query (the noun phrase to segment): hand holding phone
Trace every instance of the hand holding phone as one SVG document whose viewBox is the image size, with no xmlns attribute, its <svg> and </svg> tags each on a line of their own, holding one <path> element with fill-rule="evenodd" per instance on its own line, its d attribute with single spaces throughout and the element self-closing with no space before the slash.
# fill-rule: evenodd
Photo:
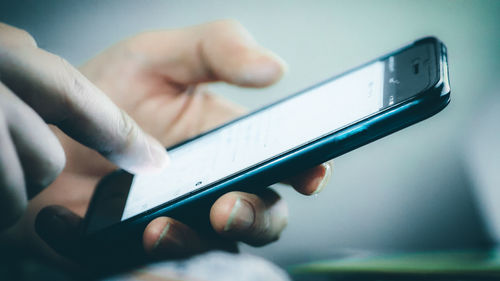
<svg viewBox="0 0 500 281">
<path fill-rule="evenodd" d="M 446 48 L 438 39 L 430 37 L 422 39 L 352 70 L 325 81 L 201 135 L 169 148 L 172 164 L 160 173 L 147 175 L 132 175 L 124 171 L 117 171 L 102 179 L 93 197 L 82 232 L 89 247 L 108 247 L 113 250 L 113 240 L 120 233 L 119 242 L 130 241 L 129 246 L 133 249 L 132 241 L 136 241 L 145 226 L 157 217 L 168 216 L 183 222 L 199 230 L 210 229 L 209 215 L 212 204 L 226 192 L 252 192 L 258 194 L 266 191 L 254 188 L 258 186 L 267 186 L 301 171 L 335 157 L 429 117 L 438 112 L 448 104 L 450 97 L 448 78 Z M 121 255 L 131 253 L 131 249 L 124 249 Z M 239 201 L 235 201 L 234 206 L 238 206 Z"/>
<path fill-rule="evenodd" d="M 179 30 L 145 33 L 115 45 L 81 67 L 82 72 L 117 104 L 124 109 L 147 131 L 162 141 L 165 147 L 210 129 L 244 113 L 241 108 L 209 93 L 202 83 L 222 80 L 228 83 L 250 87 L 264 87 L 277 81 L 283 72 L 281 62 L 257 45 L 240 25 L 231 21 L 222 21 Z M 2 236 L 9 244 L 26 245 L 26 250 L 43 256 L 54 257 L 54 251 L 49 250 L 47 244 L 64 256 L 76 262 L 82 262 L 81 240 L 78 233 L 92 193 L 100 178 L 117 168 L 93 151 L 82 146 L 59 131 L 54 129 L 67 154 L 67 166 L 57 180 L 29 203 L 28 210 L 20 222 Z M 180 233 L 185 242 L 174 254 L 168 242 L 180 242 L 166 235 L 156 249 L 155 256 L 168 257 L 208 248 L 206 238 L 189 236 L 190 229 L 169 219 L 159 218 L 150 224 L 138 241 L 148 243 L 146 250 L 150 251 L 168 222 L 172 223 L 170 230 Z M 270 215 L 272 219 L 282 217 L 280 211 L 286 211 L 285 202 L 276 199 L 270 190 L 258 196 L 245 194 L 241 197 L 256 205 L 256 218 Z M 261 244 L 276 239 L 284 224 L 274 224 L 273 230 L 266 233 L 228 233 L 233 239 L 218 241 L 221 247 L 234 247 L 234 240 L 241 240 Z M 289 182 L 299 191 L 308 195 L 313 192 L 326 171 L 324 166 L 319 166 Z M 237 193 L 230 193 L 215 205 L 213 222 L 223 231 L 229 216 L 225 207 L 234 205 Z M 201 59 L 197 43 L 204 37 L 208 37 L 206 55 Z M 43 212 L 36 224 L 39 234 L 34 232 L 33 222 L 41 209 L 49 205 L 59 205 Z M 232 34 L 230 42 L 221 37 L 224 34 Z M 175 64 L 181 60 L 187 64 Z M 137 58 L 150 58 L 145 61 Z M 131 55 L 132 50 L 137 56 Z M 260 189 L 265 186 L 255 186 Z"/>
</svg>

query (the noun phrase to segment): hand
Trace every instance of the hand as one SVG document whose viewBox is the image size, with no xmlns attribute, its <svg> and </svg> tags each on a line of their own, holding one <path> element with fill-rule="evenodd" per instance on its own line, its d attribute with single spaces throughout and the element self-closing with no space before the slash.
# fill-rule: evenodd
<svg viewBox="0 0 500 281">
<path fill-rule="evenodd" d="M 0 23 L 0 150 L 2 154 L 0 158 L 0 231 L 14 224 L 23 213 L 27 203 L 27 194 L 32 197 L 53 181 L 62 170 L 65 164 L 65 155 L 60 143 L 46 123 L 54 124 L 75 140 L 96 150 L 125 169 L 134 172 L 145 170 L 152 167 L 160 168 L 166 163 L 167 157 L 161 144 L 143 132 L 127 114 L 112 103 L 110 99 L 75 69 L 62 59 L 36 47 L 36 43 L 30 35 L 18 29 Z"/>
<path fill-rule="evenodd" d="M 277 81 L 283 73 L 283 64 L 277 57 L 257 45 L 250 35 L 238 24 L 232 21 L 220 21 L 178 30 L 147 32 L 123 41 L 107 50 L 83 66 L 80 70 L 117 104 L 134 118 L 140 126 L 167 146 L 223 123 L 243 113 L 242 108 L 209 93 L 205 87 L 204 83 L 219 81 L 246 87 L 265 87 Z M 87 207 L 89 199 L 98 180 L 116 167 L 98 154 L 74 141 L 57 129 L 53 128 L 67 154 L 67 166 L 54 183 L 32 200 L 22 221 L 9 231 L 8 241 L 21 244 L 29 249 L 34 249 L 46 255 L 48 251 L 47 245 L 34 234 L 35 217 L 44 206 L 59 205 L 65 207 L 47 207 L 40 213 L 36 224 L 42 238 L 59 253 L 78 261 L 78 242 L 75 234 Z M 288 211 L 285 204 L 272 189 L 265 189 L 259 196 L 240 192 L 229 193 L 218 199 L 211 209 L 210 219 L 214 230 L 228 241 L 243 241 L 253 245 L 262 245 L 276 240 L 286 225 Z M 143 241 L 145 252 L 158 258 L 166 258 L 195 253 L 211 247 L 202 236 L 179 221 L 164 217 L 153 220 L 144 231 Z M 297 190 L 305 195 L 320 191 L 330 175 L 331 165 L 327 163 L 311 169 L 287 181 Z"/>
</svg>

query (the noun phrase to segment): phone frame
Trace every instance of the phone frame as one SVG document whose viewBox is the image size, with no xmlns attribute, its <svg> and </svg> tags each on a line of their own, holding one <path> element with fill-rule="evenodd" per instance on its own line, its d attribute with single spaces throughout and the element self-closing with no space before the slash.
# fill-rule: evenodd
<svg viewBox="0 0 500 281">
<path fill-rule="evenodd" d="M 420 44 L 434 44 L 437 71 L 425 90 L 401 102 L 396 103 L 360 120 L 353 122 L 338 130 L 262 163 L 248 168 L 220 181 L 208 185 L 201 190 L 197 190 L 176 198 L 175 202 L 171 201 L 129 218 L 91 234 L 86 233 L 88 221 L 93 215 L 95 199 L 100 196 L 103 184 L 115 177 L 128 173 L 122 170 L 115 171 L 102 179 L 98 185 L 89 206 L 81 231 L 83 239 L 89 247 L 108 247 L 112 244 L 121 245 L 125 242 L 131 242 L 135 248 L 142 246 L 142 234 L 147 224 L 156 217 L 163 216 L 172 217 L 190 225 L 197 229 L 209 229 L 209 210 L 214 201 L 227 192 L 234 191 L 259 192 L 253 187 L 260 186 L 269 186 L 289 176 L 339 156 L 343 154 L 431 116 L 443 109 L 450 102 L 450 88 L 448 78 L 447 54 L 445 45 L 435 37 L 426 37 L 386 54 L 343 73 L 330 78 L 322 82 L 234 120 L 221 126 L 171 147 L 169 149 L 175 148 L 204 136 L 249 116 L 273 106 L 278 103 L 308 91 L 366 66 L 377 61 L 383 60 L 395 54 Z"/>
</svg>

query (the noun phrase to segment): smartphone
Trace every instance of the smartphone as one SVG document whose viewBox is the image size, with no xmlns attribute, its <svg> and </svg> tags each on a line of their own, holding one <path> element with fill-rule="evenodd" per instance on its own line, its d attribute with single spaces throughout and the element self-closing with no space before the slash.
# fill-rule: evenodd
<svg viewBox="0 0 500 281">
<path fill-rule="evenodd" d="M 203 134 L 168 148 L 171 164 L 160 173 L 133 175 L 122 170 L 115 171 L 102 179 L 96 189 L 86 215 L 82 231 L 83 238 L 92 247 L 109 247 L 113 244 L 141 246 L 142 233 L 147 223 L 159 216 L 170 216 L 196 228 L 209 227 L 209 210 L 214 201 L 225 193 L 232 191 L 259 192 L 254 188 L 268 186 L 303 170 L 317 165 L 431 116 L 443 109 L 450 101 L 446 47 L 437 38 L 427 37 L 416 41 L 395 51 L 283 99 Z"/>
</svg>

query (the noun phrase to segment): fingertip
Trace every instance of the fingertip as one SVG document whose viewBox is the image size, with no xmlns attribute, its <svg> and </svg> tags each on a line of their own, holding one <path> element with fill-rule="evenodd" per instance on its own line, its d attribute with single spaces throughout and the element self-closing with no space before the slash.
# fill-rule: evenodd
<svg viewBox="0 0 500 281">
<path fill-rule="evenodd" d="M 147 226 L 144 231 L 143 238 L 143 244 L 144 250 L 148 253 L 152 254 L 157 247 L 159 243 L 168 231 L 167 227 L 170 223 L 168 218 L 164 217 L 159 217 L 150 222 Z"/>
<path fill-rule="evenodd" d="M 49 229 L 51 224 L 51 221 L 55 215 L 55 211 L 54 211 L 52 206 L 50 206 L 42 209 L 37 215 L 35 219 L 34 228 L 35 226 L 35 232 L 45 241 L 50 240 L 50 234 L 51 234 Z"/>
<path fill-rule="evenodd" d="M 46 237 L 50 234 L 64 235 L 66 232 L 71 231 L 78 227 L 81 220 L 81 218 L 64 207 L 56 205 L 52 205 L 44 208 L 37 214 L 35 221 L 35 229 L 37 233 L 41 234 Z"/>
<path fill-rule="evenodd" d="M 169 165 L 170 161 L 166 148 L 158 141 L 146 133 L 140 131 L 134 140 L 125 150 L 114 152 L 106 157 L 123 169 L 133 174 L 146 173 L 153 173 L 162 171 Z"/>
<path fill-rule="evenodd" d="M 238 77 L 233 82 L 241 86 L 252 87 L 265 87 L 273 84 L 280 80 L 284 74 L 288 71 L 288 66 L 282 58 L 275 54 L 265 49 L 259 47 L 259 48 L 250 50 L 246 60 L 241 60 L 241 66 Z"/>
<path fill-rule="evenodd" d="M 281 75 L 280 77 L 289 72 L 289 64 L 280 56 L 273 52 L 266 49 L 264 49 L 264 52 L 267 52 L 270 57 L 275 60 L 275 61 L 279 66 L 281 70 Z"/>
<path fill-rule="evenodd" d="M 153 168 L 151 170 L 155 172 L 160 171 L 166 168 L 170 163 L 170 158 L 166 149 L 160 142 L 150 135 L 146 134 L 147 141 L 148 141 L 150 157 L 152 164 Z"/>
<path fill-rule="evenodd" d="M 212 226 L 217 233 L 223 233 L 225 226 L 230 214 L 234 204 L 237 199 L 237 196 L 232 196 L 232 193 L 228 193 L 217 199 L 213 205 L 210 212 L 210 221 Z"/>
<path fill-rule="evenodd" d="M 311 195 L 314 195 L 320 193 L 326 186 L 329 182 L 332 174 L 333 172 L 332 162 L 330 161 L 324 163 L 320 166 L 324 169 L 324 174 L 323 176 L 317 185 L 314 191 Z"/>
<path fill-rule="evenodd" d="M 323 190 L 330 180 L 333 171 L 332 166 L 332 161 L 329 161 L 322 164 L 309 169 L 298 175 L 292 178 L 287 181 L 295 190 L 302 194 L 307 195 L 312 195 L 320 193 Z"/>
</svg>

